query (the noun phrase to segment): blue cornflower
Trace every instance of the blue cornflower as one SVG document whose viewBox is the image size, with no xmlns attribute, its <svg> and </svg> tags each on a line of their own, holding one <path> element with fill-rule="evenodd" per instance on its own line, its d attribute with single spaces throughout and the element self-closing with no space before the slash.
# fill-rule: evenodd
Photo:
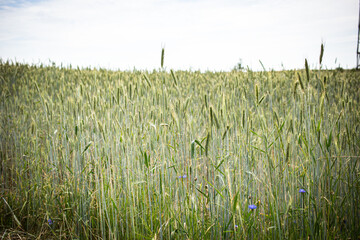
<svg viewBox="0 0 360 240">
<path fill-rule="evenodd" d="M 299 193 L 305 193 L 307 192 L 303 189 L 301 189 L 300 188 Z"/>
<path fill-rule="evenodd" d="M 257 206 L 252 204 L 248 206 L 251 210 L 253 210 L 257 208 Z"/>
<path fill-rule="evenodd" d="M 188 176 L 185 174 L 182 176 L 178 176 L 178 178 L 186 178 Z"/>
<path fill-rule="evenodd" d="M 235 225 L 235 228 L 238 228 L 238 225 Z"/>
<path fill-rule="evenodd" d="M 51 218 L 48 219 L 48 224 L 51 225 L 53 224 L 53 222 Z"/>
</svg>

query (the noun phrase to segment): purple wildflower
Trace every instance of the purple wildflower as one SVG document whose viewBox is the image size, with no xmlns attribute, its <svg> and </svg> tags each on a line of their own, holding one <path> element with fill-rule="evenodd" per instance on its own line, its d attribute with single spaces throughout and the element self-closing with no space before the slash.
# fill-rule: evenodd
<svg viewBox="0 0 360 240">
<path fill-rule="evenodd" d="M 53 222 L 51 218 L 48 219 L 48 224 L 51 225 L 53 224 Z"/>
<path fill-rule="evenodd" d="M 188 176 L 185 174 L 182 176 L 178 176 L 178 178 L 186 178 Z"/>
<path fill-rule="evenodd" d="M 248 206 L 249 208 L 249 209 L 253 210 L 257 208 L 257 206 L 252 204 Z"/>
<path fill-rule="evenodd" d="M 306 190 L 302 189 L 301 190 L 300 188 L 299 193 L 306 193 Z"/>
</svg>

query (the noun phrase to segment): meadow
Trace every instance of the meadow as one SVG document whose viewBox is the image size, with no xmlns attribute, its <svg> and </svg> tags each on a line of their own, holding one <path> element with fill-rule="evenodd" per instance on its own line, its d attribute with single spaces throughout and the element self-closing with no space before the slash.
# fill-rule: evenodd
<svg viewBox="0 0 360 240">
<path fill-rule="evenodd" d="M 212 72 L 159 70 L 149 71 L 114 71 L 103 69 L 77 68 L 26 64 L 1 60 L 0 65 L 0 172 L 0 231 L 2 239 L 319 239 L 360 239 L 360 233 L 360 93 L 360 72 L 353 70 L 333 70 L 309 69 L 306 62 L 304 69 L 283 71 L 246 71 Z"/>
</svg>

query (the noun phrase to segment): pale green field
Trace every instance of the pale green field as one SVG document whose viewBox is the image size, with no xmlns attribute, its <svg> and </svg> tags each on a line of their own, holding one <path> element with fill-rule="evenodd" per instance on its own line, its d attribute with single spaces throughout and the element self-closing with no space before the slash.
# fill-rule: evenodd
<svg viewBox="0 0 360 240">
<path fill-rule="evenodd" d="M 272 72 L 205 72 L 188 71 L 166 72 L 161 70 L 152 72 L 136 71 L 129 72 L 32 66 L 1 61 L 0 66 L 0 109 L 1 113 L 0 148 L 1 153 L 0 182 L 0 233 L 5 240 L 19 236 L 29 239 L 286 239 L 360 239 L 360 103 L 360 72 L 307 70 Z M 258 208 L 249 210 L 251 204 Z"/>
</svg>

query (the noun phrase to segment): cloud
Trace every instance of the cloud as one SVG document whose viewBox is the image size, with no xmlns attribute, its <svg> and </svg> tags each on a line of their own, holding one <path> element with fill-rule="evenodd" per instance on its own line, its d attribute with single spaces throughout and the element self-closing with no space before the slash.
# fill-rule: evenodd
<svg viewBox="0 0 360 240">
<path fill-rule="evenodd" d="M 268 1 L 263 0 L 251 1 L 177 0 L 103 1 L 91 0 L 87 1 L 53 0 L 50 1 L 29 1 L 11 2 L 7 5 L 0 1 L 0 15 L 2 22 L 0 29 L 0 47 L 1 57 L 35 62 L 50 59 L 59 63 L 86 66 L 98 66 L 124 69 L 141 68 L 151 69 L 160 67 L 160 47 L 165 44 L 165 66 L 177 69 L 230 70 L 241 57 L 244 63 L 254 68 L 260 68 L 259 59 L 263 61 L 266 67 L 281 69 L 281 63 L 290 68 L 302 68 L 305 56 L 315 65 L 318 57 L 321 41 L 326 41 L 324 61 L 331 66 L 334 58 L 338 57 L 344 65 L 354 66 L 357 31 L 358 4 L 348 0 L 341 1 L 309 1 L 280 0 Z M 355 40 L 351 46 L 351 39 Z"/>
</svg>

